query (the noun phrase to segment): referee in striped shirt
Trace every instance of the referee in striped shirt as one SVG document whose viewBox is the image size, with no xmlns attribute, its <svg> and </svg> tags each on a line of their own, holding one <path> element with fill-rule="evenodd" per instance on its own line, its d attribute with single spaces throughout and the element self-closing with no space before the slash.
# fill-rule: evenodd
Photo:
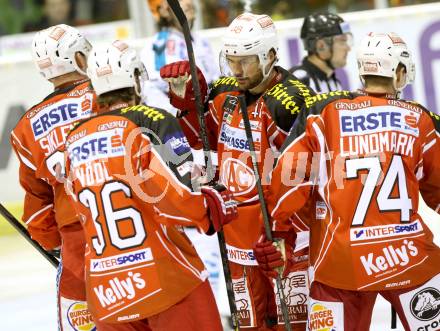
<svg viewBox="0 0 440 331">
<path fill-rule="evenodd" d="M 317 13 L 305 17 L 301 30 L 300 36 L 303 42 L 304 47 L 308 54 L 303 60 L 301 65 L 291 68 L 290 71 L 300 80 L 318 93 L 323 93 L 342 89 L 341 85 L 335 74 L 335 69 L 346 66 L 347 57 L 352 45 L 352 36 L 349 25 L 340 16 L 330 13 Z"/>
</svg>

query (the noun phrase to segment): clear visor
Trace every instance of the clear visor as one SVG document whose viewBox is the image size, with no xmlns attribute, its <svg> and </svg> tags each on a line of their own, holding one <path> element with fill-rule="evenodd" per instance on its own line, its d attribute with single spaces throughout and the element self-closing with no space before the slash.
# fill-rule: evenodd
<svg viewBox="0 0 440 331">
<path fill-rule="evenodd" d="M 141 61 L 139 61 L 139 78 L 141 82 L 141 83 L 150 79 L 149 78 L 148 72 L 143 62 Z"/>
<path fill-rule="evenodd" d="M 254 68 L 259 67 L 260 63 L 258 55 L 240 56 L 235 56 L 227 55 L 222 51 L 219 55 L 219 59 L 220 71 L 223 76 L 246 77 L 249 72 Z"/>
<path fill-rule="evenodd" d="M 348 32 L 343 34 L 332 36 L 334 45 L 343 46 L 347 46 L 351 48 L 353 47 L 353 36 L 351 32 Z"/>
</svg>

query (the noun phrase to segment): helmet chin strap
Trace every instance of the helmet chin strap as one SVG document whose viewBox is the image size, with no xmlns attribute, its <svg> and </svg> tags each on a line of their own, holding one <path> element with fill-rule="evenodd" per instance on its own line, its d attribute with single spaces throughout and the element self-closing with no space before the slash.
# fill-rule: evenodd
<svg viewBox="0 0 440 331">
<path fill-rule="evenodd" d="M 266 61 L 262 61 L 259 54 L 259 57 L 261 65 L 261 69 L 263 74 L 263 78 L 259 84 L 253 88 L 251 89 L 253 90 L 258 89 L 264 85 L 267 81 L 269 78 L 270 74 L 275 66 L 276 62 L 277 62 L 277 58 L 275 58 L 271 65 L 268 69 L 266 73 L 265 70 L 265 68 L 267 64 L 268 63 L 263 63 Z"/>
<path fill-rule="evenodd" d="M 392 80 L 393 86 L 394 90 L 395 88 L 396 94 L 396 98 L 400 98 L 402 91 L 407 85 L 407 78 L 406 73 L 404 78 L 405 80 L 404 84 L 400 87 L 397 87 L 397 73 L 395 72 L 393 76 L 393 82 Z"/>
</svg>

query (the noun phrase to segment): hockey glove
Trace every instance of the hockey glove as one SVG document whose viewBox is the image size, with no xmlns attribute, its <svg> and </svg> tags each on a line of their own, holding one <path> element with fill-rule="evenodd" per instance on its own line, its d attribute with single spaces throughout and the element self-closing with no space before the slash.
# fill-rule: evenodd
<svg viewBox="0 0 440 331">
<path fill-rule="evenodd" d="M 202 186 L 201 191 L 205 198 L 206 203 L 208 208 L 209 217 L 211 222 L 210 227 L 206 234 L 211 235 L 221 230 L 223 226 L 229 223 L 233 220 L 238 217 L 237 206 L 237 202 L 233 198 L 233 194 L 222 185 L 217 184 L 213 186 Z"/>
<path fill-rule="evenodd" d="M 288 231 L 277 231 L 273 232 L 274 241 L 268 241 L 264 235 L 260 238 L 262 239 L 256 243 L 253 248 L 254 254 L 260 268 L 265 275 L 270 278 L 276 278 L 279 273 L 283 279 L 287 276 L 294 262 L 294 253 L 296 234 L 293 229 Z"/>
<path fill-rule="evenodd" d="M 191 74 L 189 61 L 178 61 L 164 66 L 160 69 L 160 76 L 169 83 L 169 94 L 170 102 L 173 106 L 181 111 L 178 117 L 185 116 L 188 112 L 192 112 L 196 110 L 195 95 L 191 78 Z M 197 74 L 200 87 L 201 97 L 202 103 L 206 100 L 208 89 L 205 77 L 198 67 L 197 70 Z"/>
</svg>

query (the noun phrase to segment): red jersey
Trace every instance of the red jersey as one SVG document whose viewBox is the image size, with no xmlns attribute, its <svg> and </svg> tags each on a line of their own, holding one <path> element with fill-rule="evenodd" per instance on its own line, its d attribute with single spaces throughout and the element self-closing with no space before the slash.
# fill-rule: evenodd
<svg viewBox="0 0 440 331">
<path fill-rule="evenodd" d="M 20 120 L 11 133 L 11 142 L 20 162 L 19 175 L 20 183 L 25 190 L 24 209 L 23 220 L 27 225 L 28 230 L 32 238 L 36 240 L 46 249 L 52 249 L 61 245 L 58 228 L 77 221 L 76 216 L 62 185 L 57 183 L 53 184 L 54 169 L 46 162 L 46 158 L 64 144 L 65 139 L 74 122 L 88 117 L 96 111 L 96 97 L 88 80 L 82 80 L 65 87 L 58 88 L 41 102 L 28 110 Z"/>
<path fill-rule="evenodd" d="M 183 232 L 182 226 L 195 226 L 206 232 L 209 227 L 204 196 L 191 190 L 192 153 L 176 119 L 166 111 L 146 106 L 140 105 L 102 114 L 81 123 L 71 131 L 67 139 L 66 148 L 67 153 L 66 172 L 77 210 L 82 219 L 88 248 L 86 255 L 86 277 L 88 306 L 94 317 L 102 321 L 113 323 L 142 319 L 159 313 L 178 303 L 205 280 L 208 274 L 190 241 Z"/>
<path fill-rule="evenodd" d="M 440 117 L 418 105 L 399 100 L 338 91 L 310 98 L 311 111 L 301 118 L 286 141 L 286 146 L 273 173 L 272 184 L 267 191 L 267 203 L 272 215 L 274 228 L 282 227 L 292 213 L 299 209 L 309 199 L 312 188 L 319 193 L 323 201 L 316 213 L 316 219 L 310 223 L 311 238 L 310 254 L 315 280 L 332 287 L 350 290 L 370 290 L 377 291 L 415 286 L 425 282 L 437 274 L 440 261 L 440 250 L 433 242 L 433 235 L 418 214 L 419 192 L 429 206 L 438 212 L 440 208 L 440 165 L 437 158 L 440 153 Z"/>
<path fill-rule="evenodd" d="M 223 77 L 213 83 L 209 98 L 209 110 L 207 114 L 207 125 L 211 142 L 211 147 L 217 149 L 219 169 L 219 181 L 231 191 L 238 202 L 238 219 L 224 227 L 229 260 L 239 264 L 248 265 L 258 265 L 253 255 L 252 247 L 262 233 L 263 225 L 259 219 L 260 207 L 257 191 L 255 178 L 242 116 L 237 96 L 244 94 L 246 98 L 248 114 L 258 161 L 258 166 L 263 185 L 268 185 L 268 175 L 273 167 L 273 162 L 300 110 L 304 105 L 305 98 L 315 94 L 310 89 L 281 67 L 276 67 L 277 75 L 265 92 L 259 95 L 254 95 L 240 90 L 234 77 Z M 195 146 L 197 141 L 195 117 L 188 116 L 181 119 L 181 124 L 190 142 Z"/>
</svg>

